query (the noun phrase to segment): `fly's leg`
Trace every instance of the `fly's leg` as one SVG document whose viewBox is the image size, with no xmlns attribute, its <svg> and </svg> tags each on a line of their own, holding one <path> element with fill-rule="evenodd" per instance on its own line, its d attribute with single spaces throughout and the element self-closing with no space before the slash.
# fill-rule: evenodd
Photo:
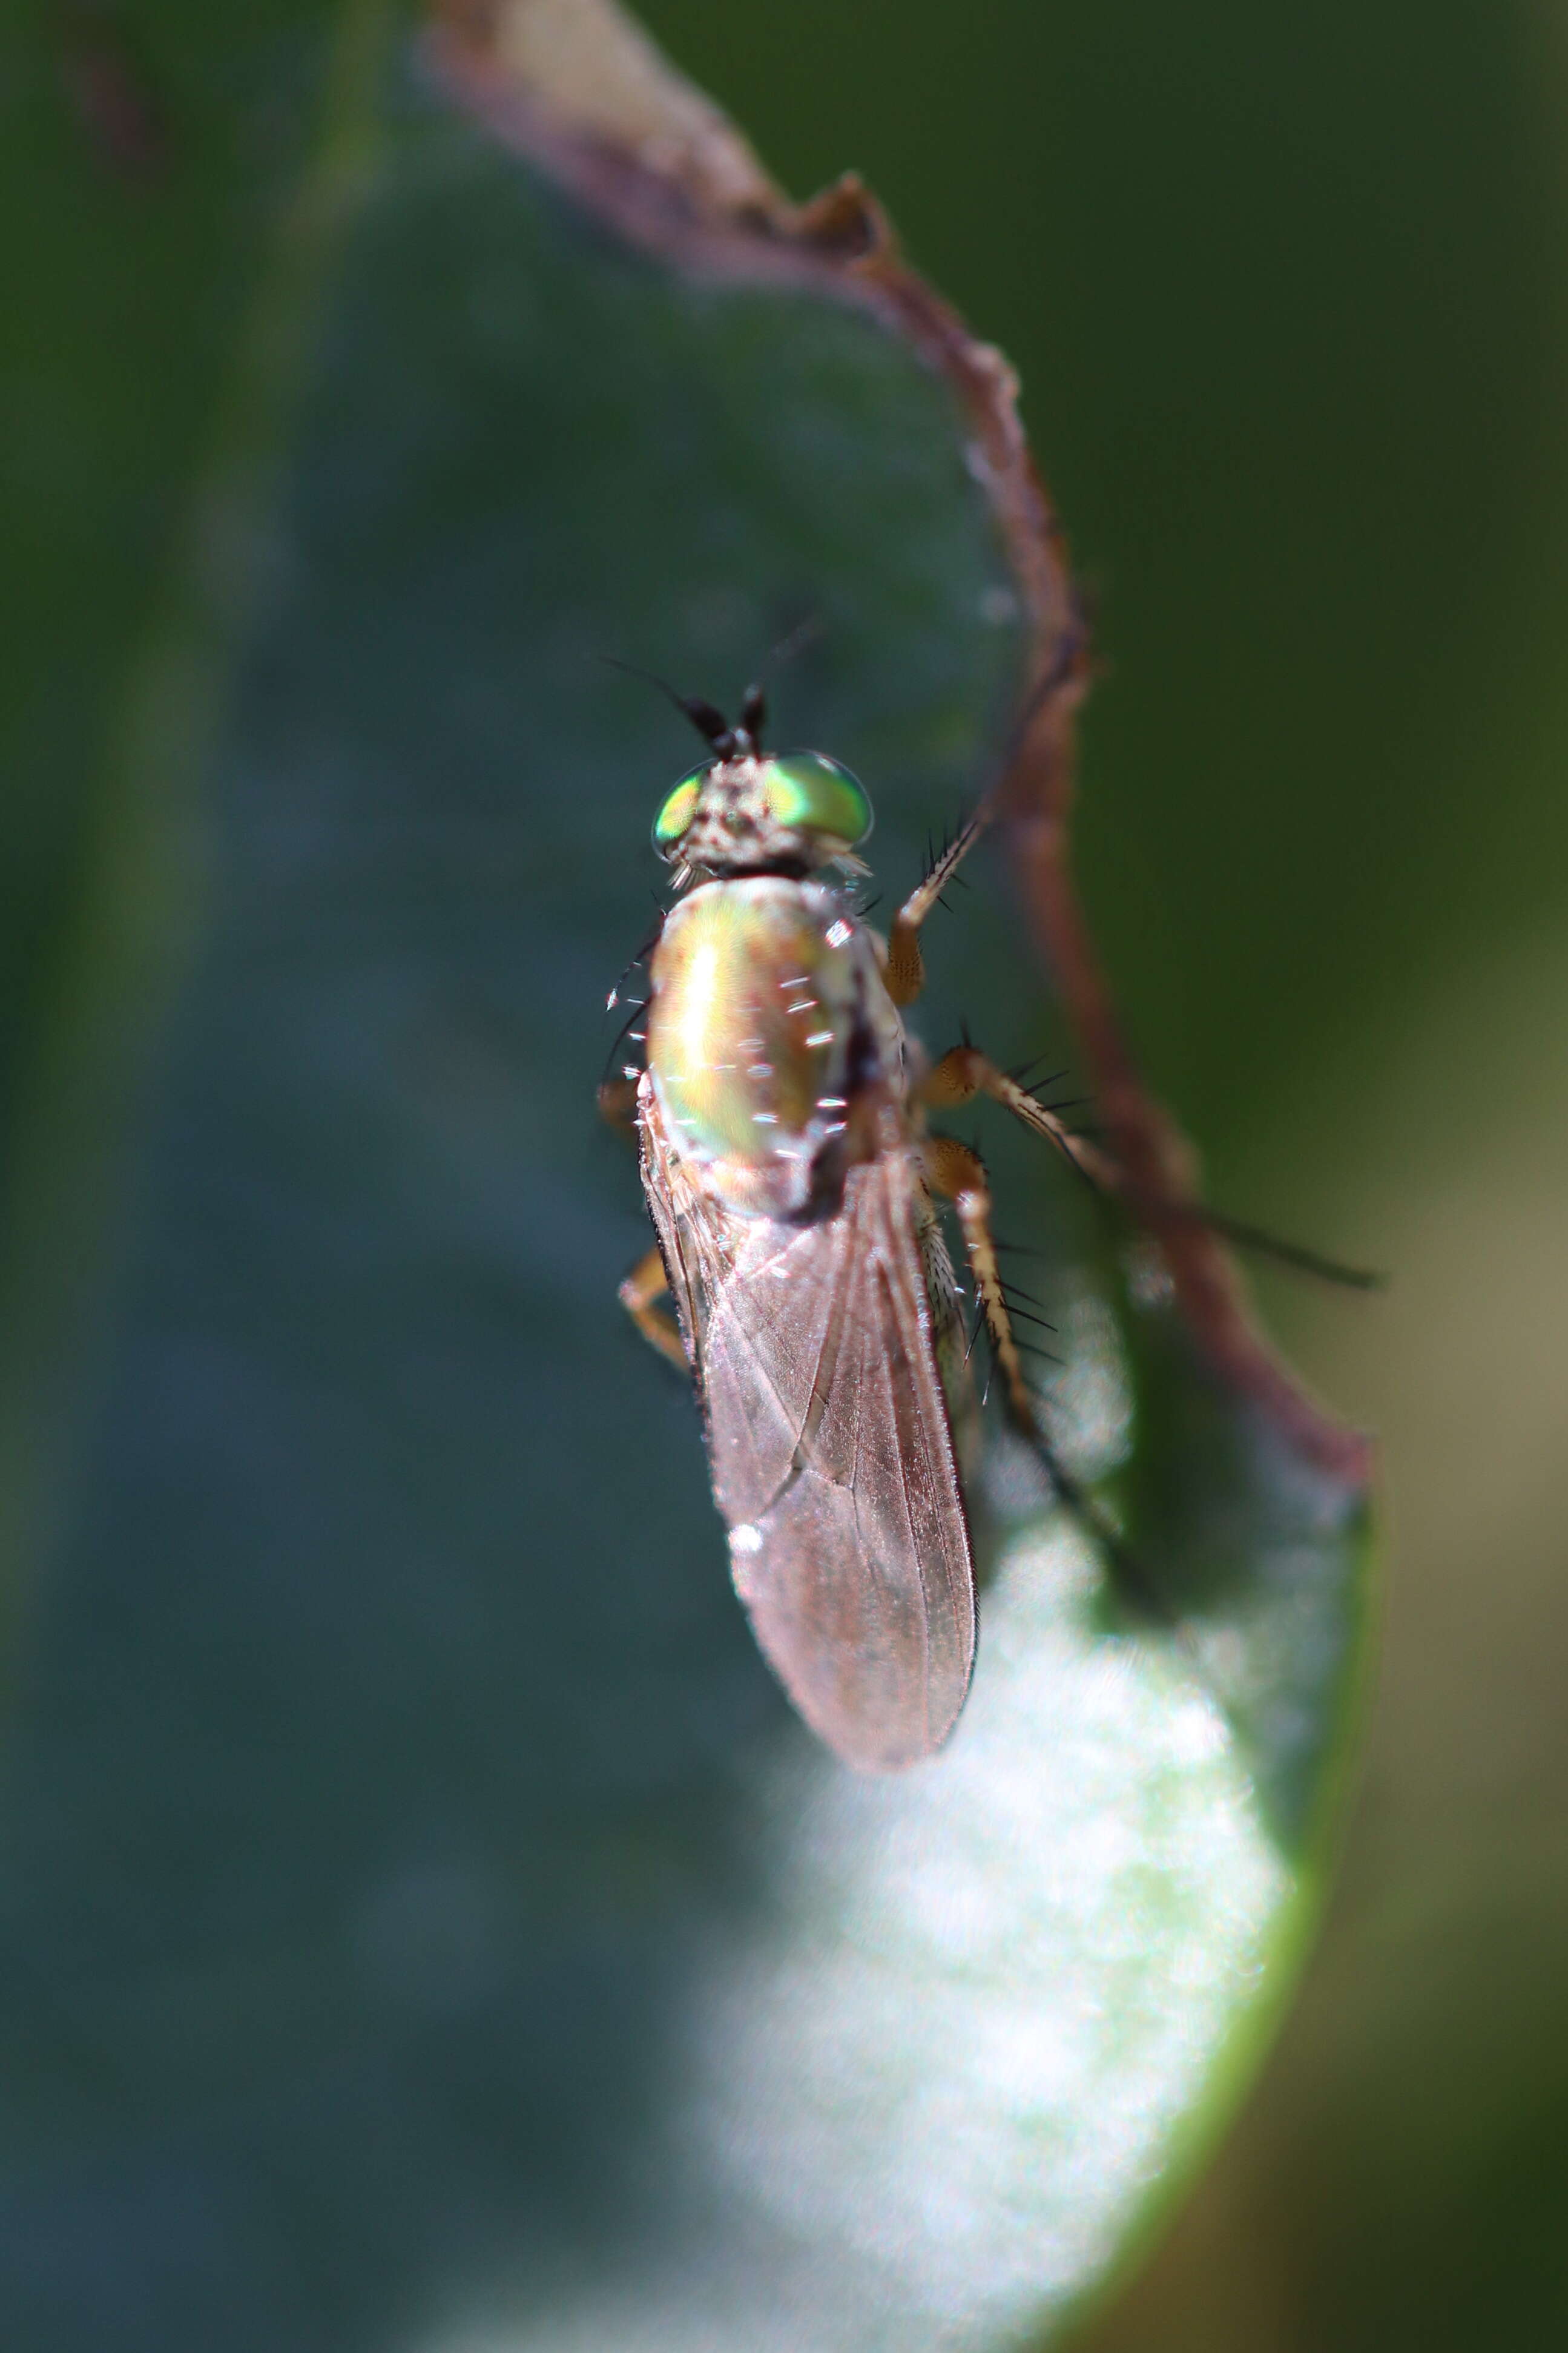
<svg viewBox="0 0 1568 2353">
<path fill-rule="evenodd" d="M 1349 1266 L 1164 1189 L 1157 1191 L 1133 1184 L 1114 1156 L 1089 1140 L 1074 1133 L 1056 1113 L 1017 1082 L 978 1049 L 962 1044 L 948 1052 L 930 1071 L 919 1092 L 924 1103 L 935 1110 L 958 1109 L 982 1093 L 1005 1106 L 1022 1124 L 1054 1145 L 1096 1190 L 1118 1198 L 1155 1222 L 1197 1227 L 1321 1280 L 1361 1290 L 1377 1289 L 1383 1280 L 1377 1273 Z"/>
<path fill-rule="evenodd" d="M 1002 1379 L 1009 1419 L 1038 1453 L 1065 1504 L 1103 1540 L 1117 1541 L 1085 1493 L 1065 1470 L 1040 1421 L 1034 1399 L 1026 1379 L 999 1264 L 992 1219 L 992 1198 L 987 1172 L 978 1155 L 956 1138 L 938 1136 L 926 1139 L 923 1148 L 927 1179 L 933 1190 L 952 1201 L 960 1229 L 980 1307 Z"/>
<path fill-rule="evenodd" d="M 924 963 L 918 937 L 919 931 L 963 860 L 985 829 L 991 811 L 984 803 L 959 829 L 917 888 L 900 906 L 890 926 L 885 982 L 895 1005 L 904 1007 L 916 999 L 924 985 Z"/>
<path fill-rule="evenodd" d="M 1059 1116 L 1011 1077 L 980 1050 L 965 1043 L 949 1050 L 932 1067 L 920 1089 L 922 1101 L 932 1110 L 960 1109 L 980 1093 L 1001 1103 L 1032 1131 L 1054 1144 L 1069 1161 L 1098 1188 L 1110 1192 L 1127 1191 L 1118 1164 L 1099 1147 L 1072 1132 Z"/>
<path fill-rule="evenodd" d="M 619 1285 L 618 1297 L 640 1332 L 662 1356 L 685 1375 L 690 1369 L 678 1327 L 669 1314 L 661 1312 L 657 1303 L 668 1295 L 669 1282 L 662 1254 L 655 1245 L 642 1256 Z M 633 1137 L 637 1135 L 636 1080 L 621 1079 L 601 1082 L 598 1098 L 600 1113 L 610 1126 Z"/>
<path fill-rule="evenodd" d="M 895 1006 L 904 1007 L 916 999 L 924 984 L 924 965 L 918 939 L 919 929 L 995 814 L 998 792 L 1042 710 L 1061 693 L 1076 702 L 1086 678 L 1086 632 L 1080 614 L 1074 613 L 1062 633 L 1054 661 L 1034 684 L 1014 723 L 1011 742 L 998 769 L 999 781 L 936 860 L 923 881 L 900 907 L 889 930 L 886 986 Z"/>
<path fill-rule="evenodd" d="M 654 1245 L 641 1257 L 620 1284 L 617 1295 L 639 1331 L 663 1357 L 683 1375 L 689 1376 L 691 1369 L 678 1325 L 668 1313 L 661 1311 L 658 1303 L 668 1296 L 670 1286 L 661 1250 Z M 597 1093 L 599 1113 L 609 1125 L 635 1139 L 638 1134 L 638 1079 L 623 1075 L 602 1082 Z"/>
<path fill-rule="evenodd" d="M 638 1080 L 622 1075 L 605 1079 L 599 1087 L 597 1096 L 598 1107 L 601 1117 L 616 1131 L 636 1136 Z"/>
<path fill-rule="evenodd" d="M 923 1145 L 926 1175 L 932 1190 L 952 1202 L 959 1222 L 980 1308 L 1002 1378 L 1009 1417 L 1024 1436 L 1038 1442 L 1040 1435 L 1032 1395 L 1028 1388 L 1000 1271 L 991 1219 L 992 1198 L 985 1167 L 976 1153 L 954 1137 L 932 1136 Z"/>
<path fill-rule="evenodd" d="M 1036 1453 L 1064 1506 L 1104 1553 L 1123 1586 L 1150 1614 L 1170 1620 L 1170 1608 L 1092 1497 L 1065 1466 L 1042 1425 L 1033 1396 L 1027 1383 L 1001 1274 L 992 1221 L 992 1197 L 985 1166 L 976 1153 L 954 1137 L 932 1136 L 922 1145 L 926 1178 L 933 1191 L 953 1201 L 981 1313 L 1002 1379 L 1009 1419 Z"/>
<path fill-rule="evenodd" d="M 669 1293 L 668 1277 L 660 1250 L 652 1246 L 637 1263 L 619 1286 L 619 1298 L 640 1332 L 678 1370 L 686 1375 L 690 1368 L 679 1330 L 669 1314 L 661 1312 L 657 1303 Z"/>
</svg>

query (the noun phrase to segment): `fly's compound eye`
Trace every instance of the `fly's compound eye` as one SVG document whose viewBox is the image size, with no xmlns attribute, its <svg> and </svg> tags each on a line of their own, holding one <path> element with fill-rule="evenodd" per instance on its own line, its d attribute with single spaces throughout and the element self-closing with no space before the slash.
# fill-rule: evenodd
<svg viewBox="0 0 1568 2353">
<path fill-rule="evenodd" d="M 868 795 L 852 773 L 832 758 L 814 753 L 800 753 L 769 759 L 766 764 L 766 793 L 769 817 L 781 828 L 818 837 L 853 850 L 871 832 L 873 814 Z"/>
<path fill-rule="evenodd" d="M 667 859 L 675 851 L 691 824 L 696 809 L 702 782 L 713 763 L 705 763 L 688 774 L 668 795 L 657 816 L 652 831 L 653 847 Z"/>
</svg>

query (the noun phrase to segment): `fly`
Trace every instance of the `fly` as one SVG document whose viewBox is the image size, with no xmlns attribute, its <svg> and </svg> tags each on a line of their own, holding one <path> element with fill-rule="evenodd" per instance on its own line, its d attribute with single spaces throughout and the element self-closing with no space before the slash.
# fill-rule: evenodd
<svg viewBox="0 0 1568 2353">
<path fill-rule="evenodd" d="M 1066 1129 L 1054 1110 L 967 1041 L 931 1062 L 903 1018 L 924 985 L 920 929 L 985 826 L 985 805 L 941 852 L 882 936 L 857 916 L 843 877 L 860 873 L 873 808 L 860 781 L 825 754 L 763 750 L 764 699 L 749 689 L 735 725 L 705 702 L 674 696 L 711 751 L 663 799 L 652 833 L 679 895 L 646 955 L 645 1068 L 625 1072 L 623 1106 L 636 1119 L 644 1187 L 658 1240 L 620 1286 L 620 1299 L 643 1335 L 695 1383 L 715 1500 L 728 1531 L 733 1579 L 762 1651 L 801 1716 L 846 1764 L 873 1772 L 906 1767 L 941 1748 L 964 1706 L 976 1654 L 976 1582 L 962 1478 L 980 1432 L 959 1291 L 937 1204 L 950 1203 L 1009 1417 L 1044 1460 L 1065 1502 L 1093 1518 L 1041 1430 L 1001 1275 L 987 1171 L 969 1145 L 929 1129 L 927 1116 L 988 1095 L 1064 1151 L 1093 1183 L 1121 1190 L 1109 1157 Z"/>
<path fill-rule="evenodd" d="M 663 800 L 652 833 L 680 894 L 649 953 L 644 1067 L 634 1087 L 643 1182 L 659 1241 L 621 1285 L 621 1300 L 648 1339 L 695 1381 L 716 1504 L 728 1529 L 733 1577 L 761 1649 L 800 1715 L 845 1762 L 866 1770 L 897 1769 L 935 1752 L 949 1736 L 968 1695 L 976 1644 L 975 1578 L 961 1474 L 979 1425 L 958 1285 L 935 1203 L 951 1201 L 1012 1419 L 1044 1450 L 998 1268 L 985 1169 L 968 1145 L 928 1131 L 926 1114 L 991 1092 L 1059 1137 L 1059 1121 L 969 1045 L 930 1064 L 902 1017 L 923 986 L 919 930 L 981 829 L 978 817 L 959 832 L 881 936 L 858 919 L 840 875 L 858 873 L 873 811 L 860 781 L 825 754 L 763 751 L 764 698 L 752 689 L 733 727 L 711 705 L 677 697 L 712 751 Z"/>
</svg>

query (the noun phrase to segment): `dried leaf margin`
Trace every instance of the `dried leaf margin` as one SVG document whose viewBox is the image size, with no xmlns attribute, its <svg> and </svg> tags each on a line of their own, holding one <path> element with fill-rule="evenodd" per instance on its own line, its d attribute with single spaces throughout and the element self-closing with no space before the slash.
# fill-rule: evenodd
<svg viewBox="0 0 1568 2353">
<path fill-rule="evenodd" d="M 437 0 L 423 52 L 439 88 L 629 243 L 690 275 L 805 288 L 868 314 L 949 382 L 970 432 L 967 460 L 992 505 L 1030 629 L 1025 713 L 997 799 L 1037 936 L 1092 1070 L 1102 1123 L 1139 1202 L 1192 1203 L 1192 1148 L 1143 1086 L 1124 1039 L 1073 884 L 1068 849 L 1076 714 L 1092 678 L 1091 651 L 1061 529 L 1022 432 L 1015 372 L 903 259 L 886 215 L 853 173 L 802 206 L 787 199 L 719 109 L 671 67 L 647 36 L 609 0 Z M 1329 1417 L 1297 1384 L 1253 1320 L 1229 1250 L 1200 1224 L 1150 1206 L 1139 1212 L 1158 1238 L 1185 1322 L 1214 1372 L 1261 1410 L 1316 1467 L 1359 1487 L 1371 1482 L 1371 1441 Z"/>
</svg>

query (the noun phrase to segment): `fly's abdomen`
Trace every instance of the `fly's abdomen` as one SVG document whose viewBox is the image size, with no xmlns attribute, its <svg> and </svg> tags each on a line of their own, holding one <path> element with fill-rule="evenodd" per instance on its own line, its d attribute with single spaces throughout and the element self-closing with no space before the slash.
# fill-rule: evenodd
<svg viewBox="0 0 1568 2353">
<path fill-rule="evenodd" d="M 706 883 L 680 903 L 667 920 L 653 958 L 648 1039 L 648 1071 L 682 1155 L 705 1166 L 711 1188 L 733 1208 L 751 1214 L 789 1215 L 810 1200 L 817 1159 L 846 1129 L 855 1041 L 863 1034 L 866 988 L 882 987 L 866 937 L 844 914 L 837 894 L 821 885 L 773 875 Z"/>
</svg>

